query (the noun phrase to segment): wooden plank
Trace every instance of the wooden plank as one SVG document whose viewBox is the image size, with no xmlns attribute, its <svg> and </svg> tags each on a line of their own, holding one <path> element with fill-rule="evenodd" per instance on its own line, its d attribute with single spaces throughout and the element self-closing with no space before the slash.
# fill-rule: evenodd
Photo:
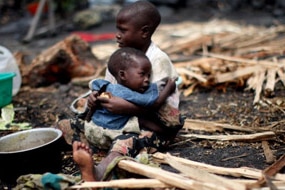
<svg viewBox="0 0 285 190">
<path fill-rule="evenodd" d="M 235 168 L 230 168 L 215 166 L 208 164 L 203 163 L 194 161 L 187 159 L 175 156 L 173 156 L 175 160 L 185 165 L 185 166 L 189 165 L 189 166 L 201 169 L 207 171 L 211 173 L 236 177 L 244 177 L 252 179 L 260 179 L 262 176 L 262 170 L 257 170 L 259 169 L 245 167 Z M 166 163 L 167 164 L 168 163 L 164 160 L 166 159 L 166 154 L 165 154 L 158 152 L 152 155 L 156 162 Z M 272 178 L 275 180 L 285 181 L 285 174 L 282 174 L 278 173 Z"/>
<path fill-rule="evenodd" d="M 36 29 L 41 16 L 42 16 L 43 9 L 46 2 L 46 0 L 40 0 L 35 16 L 33 18 L 31 25 L 27 34 L 23 40 L 24 42 L 28 42 L 32 39 Z M 48 0 L 50 1 L 52 0 Z"/>
<path fill-rule="evenodd" d="M 266 132 L 264 132 L 252 134 L 236 135 L 205 135 L 191 134 L 181 135 L 181 136 L 190 138 L 207 139 L 211 140 L 230 141 L 247 141 L 252 142 L 266 140 L 275 139 L 276 136 L 274 132 L 270 131 Z"/>
<path fill-rule="evenodd" d="M 282 155 L 278 160 L 264 170 L 262 172 L 262 177 L 255 183 L 250 186 L 252 187 L 256 187 L 260 186 L 266 182 L 271 184 L 268 184 L 273 187 L 273 188 L 270 189 L 276 188 L 272 181 L 274 178 L 274 176 L 278 175 L 278 173 L 285 165 L 285 155 Z"/>
<path fill-rule="evenodd" d="M 274 162 L 276 158 L 275 157 L 273 154 L 273 153 L 269 146 L 268 141 L 262 141 L 262 147 L 264 151 L 264 154 L 266 159 L 266 163 L 272 163 Z"/>
<path fill-rule="evenodd" d="M 225 73 L 220 73 L 216 74 L 215 79 L 217 83 L 221 83 L 228 82 L 238 79 L 238 78 L 247 76 L 252 74 L 262 69 L 259 65 L 254 65 L 256 66 L 251 66 L 240 68 L 234 71 Z"/>
<path fill-rule="evenodd" d="M 278 72 L 277 73 L 279 77 L 279 79 L 285 87 L 285 76 L 284 72 L 280 69 L 276 71 Z"/>
<path fill-rule="evenodd" d="M 234 62 L 241 63 L 245 63 L 253 65 L 255 65 L 257 64 L 266 68 L 274 68 L 278 67 L 280 68 L 285 66 L 285 63 L 281 63 L 277 64 L 276 62 L 266 61 L 261 60 L 247 59 L 235 57 L 230 56 L 222 55 L 211 53 L 206 53 L 208 54 L 203 54 L 203 56 L 207 56 L 221 59 Z"/>
<path fill-rule="evenodd" d="M 277 69 L 275 68 L 273 69 L 269 69 L 267 70 L 266 81 L 264 89 L 264 93 L 265 97 L 273 97 L 274 95 L 274 91 L 276 80 Z"/>
<path fill-rule="evenodd" d="M 253 102 L 254 105 L 258 103 L 260 99 L 261 94 L 264 81 L 265 77 L 265 72 L 267 71 L 265 71 L 257 73 L 258 78 L 257 79 L 255 90 L 255 96 Z"/>
<path fill-rule="evenodd" d="M 242 127 L 225 123 L 221 123 L 213 121 L 209 121 L 193 119 L 186 118 L 183 128 L 197 130 L 214 131 L 223 131 L 223 129 L 227 129 L 239 131 L 251 132 L 256 131 L 247 127 Z"/>
<path fill-rule="evenodd" d="M 173 187 L 168 185 L 156 179 L 137 179 L 131 178 L 133 179 L 124 179 L 107 181 L 89 182 L 84 182 L 80 184 L 69 187 L 68 189 L 74 189 L 93 188 L 119 188 L 128 189 L 147 188 L 168 188 Z"/>
<path fill-rule="evenodd" d="M 146 165 L 141 164 L 133 161 L 127 160 L 122 160 L 118 163 L 118 167 L 127 171 L 130 172 L 145 176 L 151 178 L 157 179 L 171 186 L 177 187 L 182 189 L 195 190 L 199 189 L 204 190 L 204 189 L 221 190 L 226 188 L 217 187 L 215 184 L 206 183 L 203 183 L 184 177 L 181 175 L 163 170 L 160 168 L 156 168 Z"/>
<path fill-rule="evenodd" d="M 196 78 L 198 81 L 203 82 L 207 82 L 207 79 L 205 78 L 201 75 L 195 73 L 187 69 L 183 68 L 176 68 L 177 72 L 180 74 L 186 74 L 191 77 Z"/>
<path fill-rule="evenodd" d="M 166 154 L 166 158 L 165 161 L 171 166 L 177 170 L 181 172 L 192 179 L 203 182 L 206 182 L 215 184 L 220 187 L 223 187 L 227 189 L 236 190 L 246 190 L 246 186 L 243 184 L 228 179 L 224 177 L 218 176 L 214 174 L 209 173 L 206 171 L 196 168 L 190 166 L 186 166 L 175 160 L 170 154 Z"/>
</svg>

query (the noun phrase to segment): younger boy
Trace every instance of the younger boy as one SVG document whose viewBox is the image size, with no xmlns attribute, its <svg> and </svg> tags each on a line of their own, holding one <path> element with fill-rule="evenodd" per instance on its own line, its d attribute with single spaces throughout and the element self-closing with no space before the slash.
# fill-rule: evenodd
<svg viewBox="0 0 285 190">
<path fill-rule="evenodd" d="M 108 81 L 101 79 L 92 80 L 91 89 L 97 92 L 97 98 L 103 94 L 109 96 L 108 98 L 112 98 L 114 96 L 122 98 L 137 105 L 144 107 L 148 107 L 149 110 L 157 111 L 165 101 L 168 96 L 175 90 L 175 82 L 169 78 L 166 84 L 159 93 L 158 85 L 149 81 L 151 74 L 151 65 L 144 53 L 139 50 L 132 48 L 121 48 L 114 52 L 111 56 L 108 62 L 108 69 L 119 83 L 113 84 Z M 92 121 L 88 123 L 85 123 L 85 135 L 89 143 L 98 148 L 102 149 L 106 149 L 110 148 L 112 142 L 118 135 L 130 133 L 140 134 L 139 124 L 137 118 L 130 115 L 113 114 L 98 104 L 92 116 Z M 105 88 L 104 92 L 98 93 L 102 88 Z M 180 121 L 178 115 L 176 120 Z"/>
</svg>

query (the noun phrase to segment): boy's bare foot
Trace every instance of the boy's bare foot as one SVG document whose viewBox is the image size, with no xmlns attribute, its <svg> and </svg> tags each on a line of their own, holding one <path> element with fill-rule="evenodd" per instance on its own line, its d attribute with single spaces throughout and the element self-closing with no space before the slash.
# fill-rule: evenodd
<svg viewBox="0 0 285 190">
<path fill-rule="evenodd" d="M 77 164 L 79 167 L 81 173 L 82 179 L 82 180 L 87 181 L 98 181 L 102 180 L 104 173 L 105 173 L 108 166 L 114 159 L 120 156 L 122 156 L 123 155 L 117 152 L 112 152 L 108 154 L 106 158 L 104 158 L 95 168 L 93 161 L 92 155 L 92 151 L 87 145 L 83 143 L 78 141 L 74 141 L 72 146 L 73 148 L 73 159 Z"/>
<path fill-rule="evenodd" d="M 76 141 L 72 143 L 73 153 L 73 158 L 74 160 L 77 164 L 78 165 L 81 172 L 82 179 L 85 181 L 96 181 L 94 170 L 94 165 L 92 155 L 92 150 L 85 144 L 81 142 Z"/>
</svg>

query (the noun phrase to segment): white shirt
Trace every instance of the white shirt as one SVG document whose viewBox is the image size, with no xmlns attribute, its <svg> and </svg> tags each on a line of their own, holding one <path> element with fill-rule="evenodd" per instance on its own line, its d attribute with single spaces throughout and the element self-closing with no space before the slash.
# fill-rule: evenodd
<svg viewBox="0 0 285 190">
<path fill-rule="evenodd" d="M 157 46 L 152 42 L 147 50 L 146 55 L 149 59 L 152 65 L 152 70 L 150 82 L 154 83 L 166 77 L 174 78 L 178 78 L 178 75 L 176 70 L 167 54 L 164 52 Z M 180 107 L 179 106 L 179 100 L 180 94 L 177 88 L 176 88 L 175 92 L 168 97 L 167 99 L 167 103 L 172 106 L 176 108 Z M 117 82 L 116 80 L 107 69 L 106 71 L 105 78 L 107 80 L 114 84 L 118 83 Z"/>
</svg>

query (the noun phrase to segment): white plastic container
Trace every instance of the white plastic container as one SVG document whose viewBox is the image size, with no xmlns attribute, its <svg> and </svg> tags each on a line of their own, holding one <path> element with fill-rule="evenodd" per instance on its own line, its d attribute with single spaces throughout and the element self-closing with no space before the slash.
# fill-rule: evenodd
<svg viewBox="0 0 285 190">
<path fill-rule="evenodd" d="M 13 79 L 13 85 L 12 94 L 13 96 L 17 94 L 21 86 L 22 80 L 19 68 L 13 55 L 8 49 L 0 45 L 0 73 L 14 72 L 16 75 Z"/>
</svg>

